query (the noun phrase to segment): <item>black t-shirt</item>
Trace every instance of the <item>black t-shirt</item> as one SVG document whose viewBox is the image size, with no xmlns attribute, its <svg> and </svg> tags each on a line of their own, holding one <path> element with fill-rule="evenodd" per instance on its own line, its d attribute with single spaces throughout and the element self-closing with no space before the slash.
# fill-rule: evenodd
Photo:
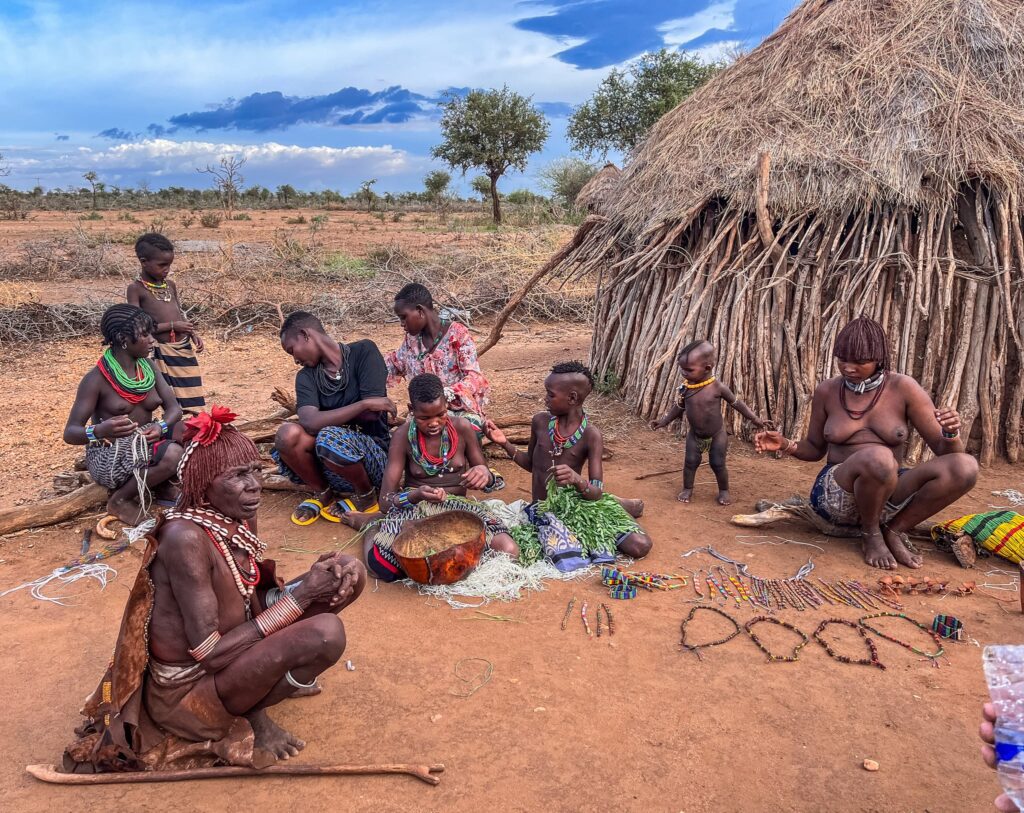
<svg viewBox="0 0 1024 813">
<path fill-rule="evenodd" d="M 365 339 L 347 345 L 348 357 L 347 361 L 348 379 L 345 389 L 333 394 L 325 394 L 318 389 L 315 368 L 304 367 L 297 373 L 295 384 L 297 409 L 306 406 L 313 406 L 322 411 L 328 411 L 348 406 L 365 398 L 386 396 L 387 369 L 382 355 L 373 340 Z M 359 429 L 372 438 L 385 450 L 389 447 L 390 435 L 385 413 L 379 413 L 378 418 L 370 422 L 358 420 L 346 424 Z"/>
</svg>

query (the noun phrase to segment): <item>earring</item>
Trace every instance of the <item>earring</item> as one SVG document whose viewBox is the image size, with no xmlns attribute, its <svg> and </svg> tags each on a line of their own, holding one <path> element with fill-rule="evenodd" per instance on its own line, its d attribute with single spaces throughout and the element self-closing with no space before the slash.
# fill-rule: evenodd
<svg viewBox="0 0 1024 813">
<path fill-rule="evenodd" d="M 127 349 L 127 344 L 128 343 L 124 342 L 122 344 L 122 349 Z"/>
</svg>

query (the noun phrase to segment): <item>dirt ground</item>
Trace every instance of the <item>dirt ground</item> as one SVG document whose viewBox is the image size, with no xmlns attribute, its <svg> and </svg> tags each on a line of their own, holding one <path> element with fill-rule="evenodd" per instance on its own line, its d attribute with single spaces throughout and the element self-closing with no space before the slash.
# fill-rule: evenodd
<svg viewBox="0 0 1024 813">
<path fill-rule="evenodd" d="M 769 663 L 745 635 L 707 652 L 703 661 L 679 650 L 679 625 L 695 598 L 690 589 L 642 595 L 630 602 L 614 602 L 615 637 L 587 638 L 576 615 L 566 631 L 559 630 L 567 600 L 609 601 L 599 582 L 549 583 L 546 591 L 485 608 L 516 621 L 494 622 L 425 598 L 404 585 L 373 585 L 344 616 L 354 672 L 338 666 L 323 677 L 324 693 L 317 698 L 286 701 L 271 714 L 307 741 L 300 763 L 440 762 L 447 768 L 436 789 L 404 777 L 255 779 L 71 790 L 38 783 L 23 772 L 25 764 L 56 761 L 78 721 L 77 710 L 106 665 L 139 556 L 130 551 L 109 562 L 119 573 L 103 592 L 93 583 L 68 587 L 68 606 L 39 602 L 23 591 L 0 598 L 4 627 L 0 682 L 9 710 L 0 786 L 4 809 L 23 811 L 130 808 L 206 811 L 244 804 L 258 810 L 322 808 L 326 797 L 343 810 L 586 810 L 717 811 L 721 810 L 986 811 L 998 790 L 997 779 L 979 759 L 976 732 L 985 691 L 979 647 L 973 642 L 953 644 L 939 669 L 892 643 L 877 642 L 886 671 L 833 661 L 812 641 L 796 663 Z M 766 577 L 789 577 L 811 556 L 821 578 L 876 579 L 849 540 L 825 540 L 795 523 L 748 535 L 726 521 L 735 510 L 748 511 L 757 498 L 807 491 L 816 466 L 758 458 L 743 442 L 734 441 L 729 455 L 735 508 L 717 507 L 710 472 L 702 468 L 693 505 L 675 503 L 679 474 L 637 480 L 638 475 L 681 466 L 682 447 L 674 437 L 650 432 L 616 403 L 597 399 L 592 409 L 614 455 L 606 465 L 606 482 L 615 493 L 646 498 L 644 525 L 656 542 L 645 569 L 678 572 L 681 552 L 709 544 Z M 8 395 L 0 422 L 0 506 L 35 496 L 76 454 L 59 440 L 76 382 L 98 352 L 89 342 L 55 346 L 60 363 L 34 352 L 9 354 L 0 364 Z M 582 328 L 539 326 L 512 331 L 483 361 L 495 387 L 494 415 L 528 412 L 539 407 L 540 380 L 553 361 L 585 356 L 588 338 Z M 295 368 L 270 336 L 254 336 L 225 345 L 213 339 L 203 362 L 209 396 L 253 418 L 273 411 L 267 396 L 274 385 L 289 386 Z M 300 530 L 287 521 L 296 496 L 274 492 L 266 495 L 259 526 L 284 574 L 298 572 L 319 552 L 345 544 L 349 533 L 324 521 Z M 85 521 L 0 539 L 0 590 L 46 574 L 77 554 Z M 907 597 L 906 613 L 927 624 L 939 612 L 959 616 L 978 645 L 1021 640 L 1016 604 L 975 597 Z M 983 509 L 998 501 L 992 490 L 1022 487 L 1021 470 L 1003 465 L 984 473 L 978 486 L 949 513 Z M 929 545 L 923 575 L 997 583 L 1009 577 L 964 571 Z M 470 696 L 452 670 L 463 658 L 484 658 L 494 667 L 491 680 Z M 858 618 L 859 612 L 844 607 L 781 614 L 809 634 L 824 617 Z M 529 478 L 503 460 L 507 500 L 524 496 Z M 709 640 L 727 633 L 725 622 L 706 617 L 693 625 L 691 640 Z M 791 633 L 764 625 L 758 634 L 778 651 L 791 645 Z M 929 640 L 908 625 L 890 621 L 888 631 L 923 647 Z M 855 658 L 863 657 L 862 644 L 846 629 L 839 649 Z M 391 326 L 371 333 L 383 348 L 395 345 L 399 333 Z M 704 554 L 684 560 L 692 569 L 712 564 Z M 877 774 L 862 769 L 865 757 L 880 763 Z M 742 621 L 752 614 L 743 608 L 732 613 Z"/>
</svg>

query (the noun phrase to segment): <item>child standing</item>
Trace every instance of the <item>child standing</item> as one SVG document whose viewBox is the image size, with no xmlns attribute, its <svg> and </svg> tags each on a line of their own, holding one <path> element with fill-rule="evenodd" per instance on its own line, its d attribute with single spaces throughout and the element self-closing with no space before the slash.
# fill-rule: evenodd
<svg viewBox="0 0 1024 813">
<path fill-rule="evenodd" d="M 532 499 L 540 502 L 549 497 L 548 480 L 564 488 L 569 512 L 557 517 L 577 538 L 584 552 L 600 562 L 594 554 L 611 549 L 635 559 L 645 557 L 652 547 L 652 539 L 632 520 L 643 509 L 640 501 L 621 501 L 603 491 L 603 442 L 601 432 L 584 412 L 584 401 L 593 389 L 593 376 L 590 370 L 578 362 L 566 362 L 555 365 L 544 382 L 546 411 L 533 416 L 528 451 L 523 452 L 510 443 L 502 431 L 489 419 L 486 425 L 487 436 L 494 442 L 502 446 L 516 464 L 532 474 Z M 546 552 L 557 567 L 565 552 Z M 613 527 L 613 538 L 604 538 L 601 532 Z M 588 469 L 587 479 L 581 473 L 585 462 Z M 538 523 L 546 521 L 540 516 Z"/>
<path fill-rule="evenodd" d="M 709 453 L 710 466 L 715 474 L 719 490 L 718 501 L 722 506 L 731 504 L 726 459 L 728 440 L 722 415 L 721 402 L 725 402 L 758 428 L 765 427 L 765 422 L 759 418 L 726 386 L 712 374 L 717 360 L 717 351 L 709 341 L 701 340 L 688 345 L 679 352 L 678 363 L 685 380 L 678 390 L 676 402 L 666 415 L 650 425 L 656 430 L 666 427 L 685 413 L 690 425 L 686 440 L 683 488 L 676 498 L 682 502 L 690 502 L 696 473 L 705 453 Z"/>
<path fill-rule="evenodd" d="M 148 233 L 141 236 L 135 244 L 135 251 L 141 265 L 139 276 L 127 288 L 127 303 L 144 309 L 156 324 L 154 336 L 157 342 L 153 356 L 155 365 L 170 387 L 183 410 L 197 413 L 205 406 L 200 371 L 196 353 L 204 350 L 203 342 L 183 313 L 175 283 L 167 279 L 174 259 L 174 245 L 162 234 Z"/>
</svg>

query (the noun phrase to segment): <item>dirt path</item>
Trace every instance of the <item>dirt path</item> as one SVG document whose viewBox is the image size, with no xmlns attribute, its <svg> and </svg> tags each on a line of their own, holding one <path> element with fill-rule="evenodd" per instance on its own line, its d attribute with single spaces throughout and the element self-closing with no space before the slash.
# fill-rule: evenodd
<svg viewBox="0 0 1024 813">
<path fill-rule="evenodd" d="M 893 644 L 878 642 L 886 671 L 834 662 L 812 641 L 795 664 L 770 664 L 745 636 L 707 652 L 704 662 L 678 651 L 679 625 L 694 595 L 687 589 L 616 603 L 616 637 L 588 640 L 576 620 L 565 633 L 558 626 L 568 599 L 608 600 L 595 578 L 579 584 L 557 583 L 516 603 L 488 607 L 523 623 L 480 621 L 399 585 L 379 585 L 344 615 L 355 672 L 338 668 L 324 676 L 325 693 L 318 698 L 288 701 L 272 714 L 310 743 L 299 759 L 307 763 L 409 761 L 444 762 L 448 769 L 437 789 L 406 778 L 273 779 L 77 790 L 41 785 L 22 772 L 26 763 L 55 761 L 70 738 L 82 698 L 93 689 L 110 654 L 127 590 L 139 565 L 130 552 L 110 561 L 119 573 L 104 591 L 74 586 L 69 606 L 41 603 L 22 593 L 0 598 L 5 625 L 0 681 L 10 711 L 0 786 L 5 809 L 29 812 L 125 806 L 195 812 L 244 804 L 255 809 L 321 810 L 332 796 L 338 809 L 414 810 L 719 810 L 985 811 L 998 784 L 979 759 L 975 731 L 985 690 L 978 646 L 954 644 L 939 670 Z M 676 504 L 677 474 L 636 481 L 637 475 L 681 465 L 681 444 L 643 429 L 617 403 L 597 402 L 594 411 L 614 453 L 605 473 L 611 490 L 647 499 L 645 526 L 656 540 L 649 570 L 679 569 L 681 552 L 709 543 L 768 578 L 792 575 L 812 554 L 821 578 L 877 579 L 848 541 L 825 541 L 799 526 L 780 526 L 761 538 L 746 538 L 726 522 L 733 510 L 714 505 L 710 471 L 701 469 L 695 504 Z M 0 502 L 33 495 L 73 454 L 58 442 L 75 382 L 97 351 L 84 345 L 65 348 L 61 368 L 26 355 L 4 362 L 0 374 L 16 382 L 0 422 L 0 458 L 9 462 L 0 484 Z M 585 355 L 586 337 L 580 330 L 543 328 L 511 335 L 484 360 L 498 391 L 495 414 L 533 411 L 543 372 L 553 361 Z M 212 346 L 204 367 L 213 397 L 253 417 L 271 411 L 265 396 L 274 384 L 288 384 L 293 368 L 271 339 L 257 336 L 240 345 Z M 302 530 L 286 522 L 294 496 L 272 493 L 261 511 L 261 529 L 285 575 L 303 568 L 316 552 L 346 543 L 347 531 L 323 522 Z M 0 540 L 0 589 L 43 575 L 78 553 L 81 523 Z M 1020 615 L 983 596 L 906 598 L 908 615 L 928 623 L 936 613 L 956 614 L 979 643 L 1020 641 Z M 758 458 L 737 441 L 729 454 L 734 496 L 741 511 L 761 496 L 806 491 L 816 466 Z M 992 489 L 1023 486 L 1020 470 L 1002 466 L 988 472 L 958 507 L 977 511 L 996 501 Z M 452 669 L 462 658 L 485 658 L 494 666 L 491 681 L 466 699 Z M 844 608 L 782 615 L 809 634 L 825 616 L 857 618 L 858 612 Z M 928 548 L 924 575 L 965 578 L 950 558 Z M 522 496 L 528 477 L 504 461 L 508 500 Z M 765 629 L 762 638 L 780 650 L 790 645 L 790 632 Z M 693 637 L 720 637 L 725 627 L 703 622 Z M 862 658 L 859 643 L 843 636 L 843 651 Z M 923 645 L 909 625 L 888 628 Z M 381 346 L 392 346 L 397 333 L 374 333 Z M 881 763 L 878 774 L 862 770 L 866 756 Z M 825 549 L 782 543 L 781 537 Z"/>
</svg>

